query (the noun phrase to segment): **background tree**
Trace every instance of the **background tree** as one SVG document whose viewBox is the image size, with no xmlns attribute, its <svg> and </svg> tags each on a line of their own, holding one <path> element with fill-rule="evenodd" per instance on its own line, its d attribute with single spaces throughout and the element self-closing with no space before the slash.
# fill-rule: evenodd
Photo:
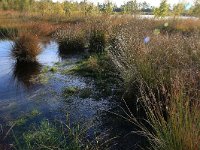
<svg viewBox="0 0 200 150">
<path fill-rule="evenodd" d="M 173 9 L 173 13 L 172 11 L 174 17 L 180 16 L 183 12 L 184 13 L 185 8 L 185 4 L 183 3 L 179 3 L 175 5 L 174 5 Z"/>
<path fill-rule="evenodd" d="M 29 0 L 20 0 L 19 7 L 20 5 L 20 10 L 23 11 L 28 10 L 29 6 Z"/>
<path fill-rule="evenodd" d="M 159 7 L 154 9 L 154 13 L 155 17 L 163 17 L 167 16 L 169 11 L 170 6 L 171 5 L 167 4 L 167 0 L 162 0 Z"/>
<path fill-rule="evenodd" d="M 143 13 L 148 13 L 149 14 L 153 12 L 153 7 L 149 5 L 151 4 L 148 4 L 145 0 L 144 2 L 140 4 L 141 10 Z"/>
<path fill-rule="evenodd" d="M 73 10 L 73 3 L 72 3 L 67 0 L 65 0 L 64 3 L 64 10 L 66 15 L 70 17 Z"/>
<path fill-rule="evenodd" d="M 111 14 L 113 11 L 113 7 L 114 5 L 108 0 L 106 0 L 104 4 L 103 5 L 103 10 L 102 8 L 103 13 L 107 14 Z"/>
<path fill-rule="evenodd" d="M 125 5 L 124 3 L 123 9 L 124 13 L 132 14 L 136 14 L 139 10 L 139 6 L 136 0 L 130 0 L 132 1 L 128 1 Z"/>
<path fill-rule="evenodd" d="M 192 13 L 191 11 L 192 15 L 199 17 L 200 17 L 200 0 L 196 0 L 194 4 L 194 7 L 192 9 Z"/>
<path fill-rule="evenodd" d="M 91 3 L 86 0 L 85 0 L 79 4 L 81 8 L 81 9 L 85 16 L 87 16 L 91 14 L 95 11 L 95 5 L 94 7 L 93 3 Z"/>
<path fill-rule="evenodd" d="M 2 9 L 5 10 L 9 9 L 9 5 L 7 0 L 2 0 L 1 5 L 2 5 Z"/>
<path fill-rule="evenodd" d="M 56 2 L 57 3 L 53 3 L 53 8 L 52 6 L 53 10 L 52 8 L 51 13 L 55 14 L 53 15 L 63 16 L 65 14 L 64 7 L 64 3 Z"/>
</svg>

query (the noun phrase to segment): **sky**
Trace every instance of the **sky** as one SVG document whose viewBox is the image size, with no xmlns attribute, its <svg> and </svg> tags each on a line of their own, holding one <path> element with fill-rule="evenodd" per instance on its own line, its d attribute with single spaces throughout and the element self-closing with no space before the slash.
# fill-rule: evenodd
<svg viewBox="0 0 200 150">
<path fill-rule="evenodd" d="M 149 6 L 159 6 L 161 0 L 137 0 L 137 2 L 143 2 L 145 1 L 151 5 Z M 175 4 L 179 2 L 193 3 L 192 2 L 194 1 L 192 0 L 167 0 L 169 4 L 173 6 Z M 112 2 L 118 5 L 119 6 L 123 4 L 124 4 L 124 2 L 130 1 L 128 0 L 109 0 Z M 104 0 L 87 0 L 96 4 L 99 2 L 102 3 L 106 1 Z M 84 0 L 70 0 L 73 1 L 77 1 L 79 2 Z M 63 1 L 61 0 L 52 0 L 55 1 Z"/>
</svg>

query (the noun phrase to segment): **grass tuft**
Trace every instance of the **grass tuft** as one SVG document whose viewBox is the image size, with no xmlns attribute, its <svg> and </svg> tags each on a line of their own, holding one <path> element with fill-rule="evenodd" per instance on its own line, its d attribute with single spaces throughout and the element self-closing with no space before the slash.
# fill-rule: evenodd
<svg viewBox="0 0 200 150">
<path fill-rule="evenodd" d="M 27 33 L 26 35 L 25 33 L 21 35 L 20 34 L 19 39 L 18 37 L 15 41 L 14 47 L 13 45 L 12 56 L 18 61 L 30 61 L 28 62 L 33 61 L 31 62 L 35 61 L 36 61 L 36 56 L 41 52 L 41 48 L 39 44 L 39 38 L 37 36 L 33 35 Z"/>
<path fill-rule="evenodd" d="M 0 27 L 0 38 L 4 39 L 7 38 L 12 38 L 17 36 L 18 34 L 18 29 L 16 28 L 12 28 Z"/>
</svg>

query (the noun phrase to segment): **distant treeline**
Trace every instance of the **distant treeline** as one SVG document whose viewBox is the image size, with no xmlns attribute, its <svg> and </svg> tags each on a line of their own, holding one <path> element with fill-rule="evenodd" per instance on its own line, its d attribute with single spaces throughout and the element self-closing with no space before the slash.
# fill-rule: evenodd
<svg viewBox="0 0 200 150">
<path fill-rule="evenodd" d="M 113 13 L 117 12 L 124 13 L 136 13 L 139 9 L 139 4 L 135 1 L 130 1 L 120 7 L 118 7 L 114 4 L 108 1 L 103 4 L 94 5 L 94 4 L 89 2 L 85 0 L 79 3 L 77 2 L 63 1 L 65 2 L 54 2 L 51 0 L 4 0 L 0 0 L 0 9 L 3 10 L 8 10 L 25 11 L 38 12 L 47 14 L 54 13 L 62 15 L 66 14 L 69 15 L 72 13 L 78 12 L 82 12 L 86 15 L 94 13 Z M 145 7 L 149 4 L 145 3 Z"/>
<path fill-rule="evenodd" d="M 156 8 L 151 6 L 151 5 L 146 2 L 140 3 L 137 2 L 137 0 L 131 0 L 127 2 L 120 6 L 115 5 L 115 4 L 108 0 L 104 2 L 106 3 L 101 4 L 99 3 L 96 5 L 87 1 L 88 0 L 84 0 L 81 2 L 73 2 L 65 0 L 64 2 L 54 2 L 51 0 L 0 0 L 0 9 L 3 10 L 15 10 L 15 11 L 39 13 L 44 15 L 45 14 L 69 15 L 76 13 L 81 13 L 87 15 L 102 13 L 109 14 L 113 14 L 117 13 L 124 14 L 139 14 L 137 13 L 146 14 L 154 14 L 159 17 L 162 17 L 168 15 L 172 15 L 176 16 L 181 15 L 191 15 L 200 16 L 200 0 L 196 0 L 194 4 L 190 6 L 190 4 L 183 3 L 179 3 L 173 6 L 170 6 L 167 2 L 167 0 L 162 0 L 160 4 L 160 7 Z"/>
</svg>

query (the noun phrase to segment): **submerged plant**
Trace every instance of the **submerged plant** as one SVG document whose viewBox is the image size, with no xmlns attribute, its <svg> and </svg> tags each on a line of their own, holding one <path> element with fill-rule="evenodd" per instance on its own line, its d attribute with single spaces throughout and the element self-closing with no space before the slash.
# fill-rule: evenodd
<svg viewBox="0 0 200 150">
<path fill-rule="evenodd" d="M 61 149 L 66 150 L 77 150 L 81 149 L 81 145 L 79 139 L 80 134 L 79 127 L 77 128 L 70 128 L 70 126 L 66 124 L 55 124 L 51 123 L 48 121 L 42 121 L 39 126 L 34 129 L 31 130 L 24 133 L 20 142 L 19 140 L 20 139 L 14 136 L 16 143 L 15 148 L 21 150 L 25 150 L 25 149 L 29 150 L 44 149 L 52 149 L 57 150 Z"/>
<path fill-rule="evenodd" d="M 78 94 L 79 90 L 77 87 L 68 87 L 64 89 L 63 92 L 63 96 L 67 98 L 74 95 L 74 94 Z"/>
</svg>

